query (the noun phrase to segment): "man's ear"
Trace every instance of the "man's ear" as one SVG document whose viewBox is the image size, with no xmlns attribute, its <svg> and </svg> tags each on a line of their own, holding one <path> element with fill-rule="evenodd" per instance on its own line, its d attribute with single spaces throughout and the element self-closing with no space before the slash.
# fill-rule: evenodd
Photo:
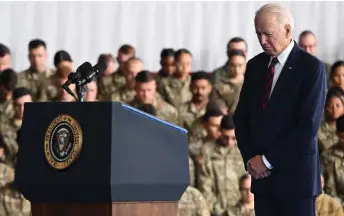
<svg viewBox="0 0 344 216">
<path fill-rule="evenodd" d="M 287 23 L 284 27 L 284 28 L 286 32 L 286 36 L 287 38 L 291 36 L 291 26 L 288 24 Z"/>
</svg>

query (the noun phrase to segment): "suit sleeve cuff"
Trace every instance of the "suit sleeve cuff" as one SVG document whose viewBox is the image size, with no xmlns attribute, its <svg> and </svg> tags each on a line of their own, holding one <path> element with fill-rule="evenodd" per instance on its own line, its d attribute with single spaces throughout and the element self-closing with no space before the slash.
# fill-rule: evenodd
<svg viewBox="0 0 344 216">
<path fill-rule="evenodd" d="M 273 169 L 273 167 L 268 161 L 265 156 L 264 154 L 262 157 L 262 158 L 265 165 L 268 169 Z"/>
</svg>

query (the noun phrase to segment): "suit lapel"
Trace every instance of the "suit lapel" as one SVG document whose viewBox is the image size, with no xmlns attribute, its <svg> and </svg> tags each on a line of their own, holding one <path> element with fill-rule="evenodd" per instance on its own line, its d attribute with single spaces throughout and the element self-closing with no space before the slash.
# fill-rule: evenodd
<svg viewBox="0 0 344 216">
<path fill-rule="evenodd" d="M 266 111 L 272 107 L 270 106 L 274 106 L 274 101 L 281 96 L 285 89 L 286 85 L 290 85 L 295 71 L 297 70 L 296 62 L 298 58 L 297 57 L 300 49 L 296 43 L 295 43 L 293 48 L 281 72 L 273 90 L 269 100 L 268 105 L 265 111 Z"/>
</svg>

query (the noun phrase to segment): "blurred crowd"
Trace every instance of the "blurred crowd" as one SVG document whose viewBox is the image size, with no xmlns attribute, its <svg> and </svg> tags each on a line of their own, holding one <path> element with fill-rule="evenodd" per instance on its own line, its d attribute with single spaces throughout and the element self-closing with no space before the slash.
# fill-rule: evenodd
<svg viewBox="0 0 344 216">
<path fill-rule="evenodd" d="M 85 97 L 85 102 L 100 101 L 118 101 L 132 106 L 157 117 L 185 128 L 189 131 L 189 158 L 190 184 L 179 202 L 179 216 L 254 216 L 254 195 L 250 192 L 251 177 L 246 173 L 241 155 L 236 143 L 235 128 L 232 116 L 236 108 L 240 92 L 244 79 L 249 46 L 242 37 L 234 37 L 227 44 L 227 61 L 212 71 L 192 71 L 193 54 L 186 48 L 179 49 L 167 48 L 162 50 L 160 54 L 161 69 L 157 72 L 145 70 L 144 62 L 136 54 L 135 47 L 124 43 L 115 55 L 104 53 L 99 55 L 98 63 L 105 63 L 107 67 L 103 75 L 88 84 L 88 91 Z M 25 103 L 39 101 L 64 102 L 72 102 L 76 100 L 61 87 L 66 82 L 69 74 L 75 70 L 73 59 L 66 50 L 57 51 L 54 56 L 54 68 L 47 67 L 47 45 L 41 38 L 29 41 L 28 52 L 29 68 L 15 71 L 11 65 L 11 49 L 4 44 L 0 44 L 0 216 L 15 215 L 31 215 L 30 203 L 16 189 L 13 184 L 17 150 L 20 146 L 20 133 Z M 337 61 L 330 64 L 326 62 L 328 88 L 324 115 L 319 132 L 319 148 L 322 172 L 323 193 L 316 198 L 316 210 L 318 216 L 343 216 L 344 195 L 344 61 Z M 315 34 L 308 30 L 300 33 L 297 43 L 301 48 L 315 56 L 317 55 L 317 40 Z M 71 90 L 75 93 L 75 86 L 71 85 Z"/>
</svg>

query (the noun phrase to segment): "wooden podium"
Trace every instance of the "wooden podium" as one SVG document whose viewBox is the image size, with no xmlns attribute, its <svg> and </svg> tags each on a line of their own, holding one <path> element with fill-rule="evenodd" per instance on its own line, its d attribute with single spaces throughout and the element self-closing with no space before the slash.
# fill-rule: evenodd
<svg viewBox="0 0 344 216">
<path fill-rule="evenodd" d="M 16 168 L 15 184 L 18 189 L 31 203 L 33 216 L 156 216 L 178 216 L 178 202 L 189 184 L 188 153 L 187 131 L 183 129 L 149 115 L 129 106 L 116 102 L 85 102 L 81 103 L 26 103 Z"/>
</svg>

